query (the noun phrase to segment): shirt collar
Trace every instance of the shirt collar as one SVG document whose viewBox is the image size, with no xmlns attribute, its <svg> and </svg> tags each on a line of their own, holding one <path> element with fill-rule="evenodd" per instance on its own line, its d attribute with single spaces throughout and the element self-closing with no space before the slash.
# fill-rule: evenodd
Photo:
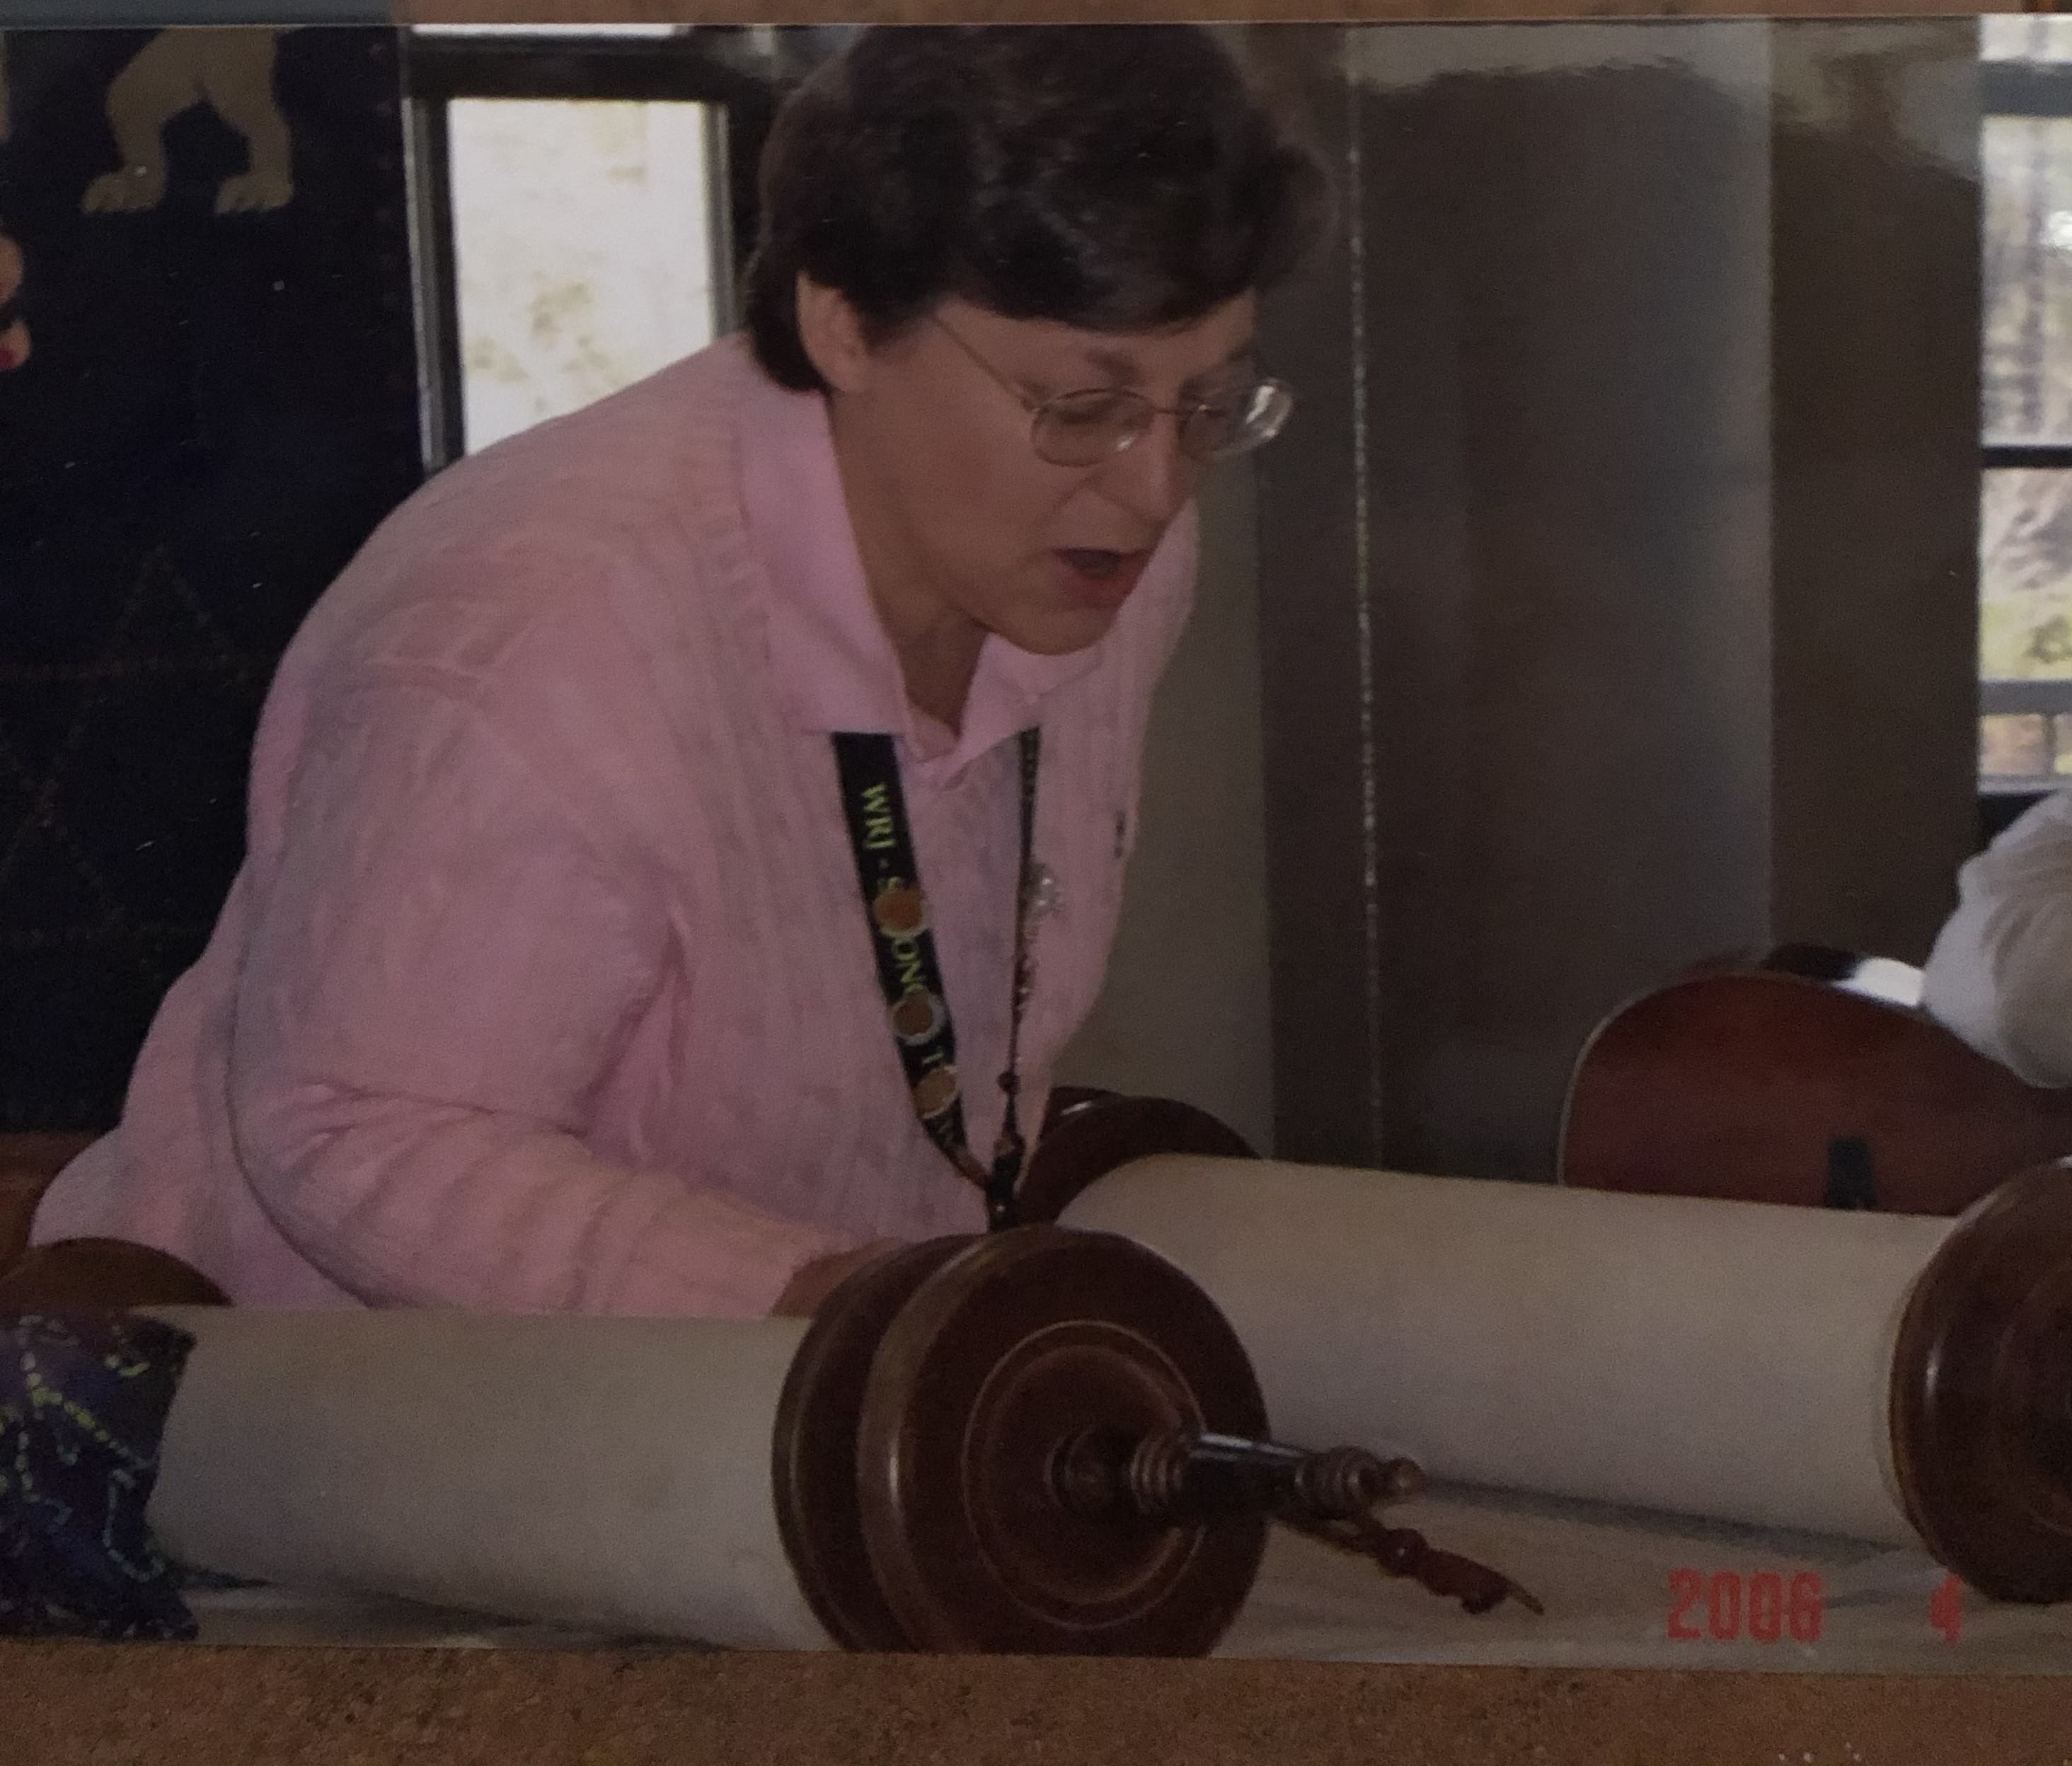
<svg viewBox="0 0 2072 1766">
<path fill-rule="evenodd" d="M 892 733 L 951 771 L 1038 720 L 1044 696 L 1093 667 L 1108 639 L 1075 653 L 1052 657 L 1026 651 L 991 634 L 984 639 L 957 741 L 946 754 L 906 699 L 897 656 L 870 598 L 848 514 L 823 396 L 779 388 L 758 369 L 752 372 L 738 417 L 742 496 L 750 537 L 767 574 L 766 622 L 772 663 L 787 717 L 796 728 L 819 732 L 861 731 Z"/>
</svg>

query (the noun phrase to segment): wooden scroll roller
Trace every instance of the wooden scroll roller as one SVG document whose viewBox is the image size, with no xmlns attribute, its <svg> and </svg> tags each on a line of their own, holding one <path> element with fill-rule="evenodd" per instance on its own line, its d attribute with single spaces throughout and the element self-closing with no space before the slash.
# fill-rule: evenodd
<svg viewBox="0 0 2072 1766">
<path fill-rule="evenodd" d="M 1093 1087 L 1059 1086 L 1051 1094 L 1042 1130 L 1018 1189 L 1019 1215 L 1024 1222 L 1054 1222 L 1079 1192 L 1107 1173 L 1138 1158 L 1163 1153 L 1245 1160 L 1259 1156 L 1240 1134 L 1205 1111 L 1174 1099 L 1130 1095 Z"/>
<path fill-rule="evenodd" d="M 1253 1585 L 1271 1516 L 1357 1550 L 1481 1610 L 1514 1591 L 1505 1579 L 1380 1523 L 1373 1510 L 1416 1492 L 1416 1468 L 1348 1448 L 1311 1456 L 1271 1442 L 1256 1382 L 1237 1337 L 1199 1289 L 1166 1262 L 1125 1239 L 1042 1226 L 905 1246 L 853 1275 L 812 1320 L 679 1320 L 382 1311 L 293 1313 L 169 1304 L 142 1308 L 196 1339 L 167 1419 L 147 1521 L 166 1553 L 187 1567 L 304 1588 L 344 1587 L 514 1617 L 744 1646 L 1126 1654 L 1199 1654 L 1213 1646 Z M 131 1247 L 81 1244 L 14 1274 L 12 1307 L 162 1297 L 171 1260 Z"/>
<path fill-rule="evenodd" d="M 150 1246 L 110 1238 L 84 1238 L 50 1242 L 27 1250 L 0 1275 L 0 1311 L 121 1308 L 162 1304 L 208 1306 L 228 1304 L 228 1298 L 216 1284 L 180 1260 Z"/>
<path fill-rule="evenodd" d="M 1094 1180 L 1063 1212 L 1064 1225 L 1129 1236 L 1192 1276 L 1237 1332 L 1279 1426 L 1294 1438 L 1388 1440 L 1437 1477 L 1926 1547 L 1984 1593 L 2030 1602 L 2072 1598 L 2072 1160 L 2012 1178 L 1958 1221 L 1194 1157 L 1154 1156 Z"/>
</svg>

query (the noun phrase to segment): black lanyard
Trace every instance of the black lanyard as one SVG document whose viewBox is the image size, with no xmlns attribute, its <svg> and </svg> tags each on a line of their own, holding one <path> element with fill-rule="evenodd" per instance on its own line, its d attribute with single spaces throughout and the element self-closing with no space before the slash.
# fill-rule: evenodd
<svg viewBox="0 0 2072 1766">
<path fill-rule="evenodd" d="M 989 1228 L 998 1230 L 1017 1223 L 1015 1189 L 1026 1151 L 1018 1115 L 1019 1035 L 1032 979 L 1029 934 L 1034 871 L 1032 852 L 1041 731 L 1032 727 L 1020 733 L 1020 848 L 1015 918 L 1013 979 L 1005 1066 L 997 1082 L 1006 1099 L 1002 1124 L 990 1166 L 982 1165 L 969 1147 L 956 1062 L 956 1038 L 909 829 L 894 740 L 884 733 L 841 733 L 832 737 L 847 823 L 872 935 L 873 950 L 894 1035 L 918 1117 L 926 1131 L 956 1168 L 983 1190 Z"/>
</svg>

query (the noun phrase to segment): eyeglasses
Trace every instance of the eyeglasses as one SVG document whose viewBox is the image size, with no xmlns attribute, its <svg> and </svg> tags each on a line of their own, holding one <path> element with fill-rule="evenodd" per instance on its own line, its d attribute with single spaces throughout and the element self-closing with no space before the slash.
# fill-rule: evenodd
<svg viewBox="0 0 2072 1766">
<path fill-rule="evenodd" d="M 1081 389 L 1034 401 L 934 314 L 930 321 L 1030 414 L 1030 443 L 1038 457 L 1052 464 L 1073 467 L 1095 466 L 1131 447 L 1147 432 L 1157 415 L 1171 415 L 1177 420 L 1179 446 L 1190 458 L 1204 462 L 1242 455 L 1272 440 L 1284 428 L 1294 407 L 1293 391 L 1278 380 L 1263 379 L 1213 397 L 1165 408 L 1129 388 L 1114 387 Z"/>
</svg>

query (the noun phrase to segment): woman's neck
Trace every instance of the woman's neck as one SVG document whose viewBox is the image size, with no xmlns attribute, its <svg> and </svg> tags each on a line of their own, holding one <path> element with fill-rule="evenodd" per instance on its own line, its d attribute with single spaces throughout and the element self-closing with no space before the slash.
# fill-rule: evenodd
<svg viewBox="0 0 2072 1766">
<path fill-rule="evenodd" d="M 962 614 L 945 608 L 931 621 L 902 622 L 874 587 L 873 595 L 900 664 L 906 697 L 915 706 L 954 732 L 959 730 L 985 636 L 983 630 Z"/>
<path fill-rule="evenodd" d="M 853 445 L 839 402 L 830 407 L 835 451 L 853 536 L 872 602 L 898 658 L 906 697 L 915 707 L 955 732 L 960 728 L 964 707 L 985 635 L 985 629 L 935 590 L 916 562 L 898 517 L 869 470 L 868 450 Z"/>
</svg>

